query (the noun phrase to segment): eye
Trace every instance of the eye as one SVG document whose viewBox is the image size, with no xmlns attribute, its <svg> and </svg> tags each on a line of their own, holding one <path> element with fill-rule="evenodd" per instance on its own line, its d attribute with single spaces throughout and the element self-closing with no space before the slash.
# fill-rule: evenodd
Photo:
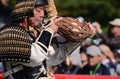
<svg viewBox="0 0 120 79">
<path fill-rule="evenodd" d="M 39 12 L 43 9 L 37 8 L 36 7 L 36 11 Z"/>
<path fill-rule="evenodd" d="M 46 7 L 39 7 L 35 9 L 37 10 L 35 11 L 39 12 L 46 9 L 44 8 Z"/>
</svg>

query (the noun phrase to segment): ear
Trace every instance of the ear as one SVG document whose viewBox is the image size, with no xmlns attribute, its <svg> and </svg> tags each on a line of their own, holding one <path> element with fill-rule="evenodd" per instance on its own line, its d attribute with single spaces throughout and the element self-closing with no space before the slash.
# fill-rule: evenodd
<svg viewBox="0 0 120 79">
<path fill-rule="evenodd" d="M 101 58 L 99 54 L 97 57 L 100 62 Z"/>
<path fill-rule="evenodd" d="M 20 21 L 20 25 L 26 28 L 28 28 L 28 20 L 29 19 L 25 18 L 21 20 Z"/>
</svg>

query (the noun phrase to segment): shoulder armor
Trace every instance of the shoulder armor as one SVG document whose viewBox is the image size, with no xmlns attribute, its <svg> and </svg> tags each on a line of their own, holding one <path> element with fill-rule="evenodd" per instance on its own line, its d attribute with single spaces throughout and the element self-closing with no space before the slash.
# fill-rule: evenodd
<svg viewBox="0 0 120 79">
<path fill-rule="evenodd" d="M 30 61 L 31 49 L 32 39 L 25 29 L 22 27 L 18 25 L 11 25 L 8 27 L 6 27 L 0 30 L 0 61 L 9 61 L 24 62 L 28 62 Z"/>
</svg>

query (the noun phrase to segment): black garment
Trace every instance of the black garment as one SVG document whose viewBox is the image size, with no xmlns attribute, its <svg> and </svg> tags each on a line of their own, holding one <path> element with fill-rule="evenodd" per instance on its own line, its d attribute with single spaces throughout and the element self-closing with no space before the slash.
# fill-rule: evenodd
<svg viewBox="0 0 120 79">
<path fill-rule="evenodd" d="M 45 75 L 39 71 L 41 67 L 42 66 L 32 67 L 23 66 L 23 70 L 22 70 L 18 72 L 13 74 L 14 79 L 37 79 L 41 77 L 46 77 L 48 75 Z"/>
<path fill-rule="evenodd" d="M 109 38 L 104 34 L 99 34 L 99 37 L 102 38 L 102 42 L 110 47 L 112 51 L 116 51 L 116 50 L 120 49 L 120 36 L 118 36 L 113 38 Z"/>
<path fill-rule="evenodd" d="M 28 67 L 21 64 L 13 65 L 13 64 L 5 63 L 5 62 L 3 63 L 4 67 L 3 67 L 4 71 L 8 72 L 9 71 L 12 70 L 12 74 L 6 77 L 4 77 L 4 79 L 11 79 L 11 77 L 14 77 L 12 79 L 38 79 L 42 77 L 47 77 L 47 74 L 43 74 L 43 72 L 42 71 L 40 71 L 42 67 L 41 65 L 36 67 Z M 20 71 L 18 70 L 18 72 L 15 72 L 15 70 L 12 70 L 13 69 L 17 67 L 20 68 L 20 66 L 24 69 L 21 70 Z M 7 71 L 7 70 L 9 70 Z"/>
<path fill-rule="evenodd" d="M 63 64 L 58 65 L 58 68 L 56 72 L 54 73 L 63 74 L 76 74 L 78 72 L 79 68 L 79 67 L 75 65 L 71 65 L 70 69 L 65 63 L 61 63 Z"/>
<path fill-rule="evenodd" d="M 11 22 L 11 18 L 10 15 L 12 11 L 13 7 L 11 6 L 5 6 L 1 4 L 0 5 L 0 22 L 4 22 L 6 24 Z"/>
<path fill-rule="evenodd" d="M 62 74 L 66 73 L 67 69 L 68 71 L 68 66 L 64 63 L 66 62 L 64 62 L 58 65 L 57 66 L 57 71 L 55 71 L 55 73 Z"/>
<path fill-rule="evenodd" d="M 93 75 L 110 75 L 109 69 L 105 66 L 102 64 L 100 64 L 100 67 L 95 71 Z M 88 64 L 85 66 L 81 69 L 80 68 L 77 74 L 90 74 L 90 71 L 93 70 L 94 71 L 97 65 L 93 68 L 91 68 Z M 91 75 L 92 75 L 92 74 L 91 73 Z"/>
</svg>

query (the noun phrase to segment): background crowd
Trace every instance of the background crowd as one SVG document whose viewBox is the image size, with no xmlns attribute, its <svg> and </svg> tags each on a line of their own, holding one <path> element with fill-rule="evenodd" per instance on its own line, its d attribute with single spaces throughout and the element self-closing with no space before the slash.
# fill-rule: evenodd
<svg viewBox="0 0 120 79">
<path fill-rule="evenodd" d="M 75 49 L 80 51 L 76 51 L 73 53 L 78 52 L 79 52 L 79 56 L 81 60 L 81 63 L 77 63 L 75 64 L 76 61 L 74 60 L 76 57 L 70 55 L 64 62 L 59 65 L 55 66 L 53 66 L 53 73 L 70 74 L 80 74 L 101 75 L 110 75 L 114 76 L 116 75 L 120 75 L 120 37 L 120 18 L 115 18 L 115 19 L 109 22 L 109 27 L 110 33 L 106 34 L 104 34 L 101 28 L 101 26 L 98 22 L 94 22 L 93 25 L 95 26 L 96 30 L 96 34 L 92 37 L 88 38 L 84 41 L 79 49 Z M 84 21 L 83 18 L 79 18 L 80 21 Z"/>
</svg>

